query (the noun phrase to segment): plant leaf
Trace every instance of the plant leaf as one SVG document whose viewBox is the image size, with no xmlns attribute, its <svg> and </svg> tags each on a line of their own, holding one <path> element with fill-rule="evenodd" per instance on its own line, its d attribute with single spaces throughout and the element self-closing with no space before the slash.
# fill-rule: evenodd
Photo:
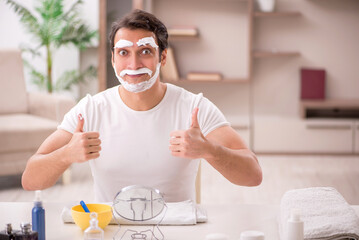
<svg viewBox="0 0 359 240">
<path fill-rule="evenodd" d="M 69 22 L 63 29 L 58 39 L 58 45 L 65 45 L 63 44 L 71 43 L 81 49 L 85 49 L 91 42 L 91 40 L 95 37 L 97 37 L 97 31 L 90 31 L 89 26 L 79 21 L 75 21 L 77 22 Z"/>
<path fill-rule="evenodd" d="M 29 10 L 12 0 L 4 0 L 10 5 L 21 18 L 21 22 L 24 24 L 28 31 L 36 37 L 38 41 L 39 47 L 34 48 L 26 47 L 23 48 L 24 51 L 32 53 L 32 57 L 40 55 L 39 49 L 46 46 L 46 53 L 48 54 L 44 59 L 47 65 L 45 71 L 53 72 L 52 69 L 52 53 L 58 48 L 64 45 L 70 44 L 74 44 L 77 48 L 81 50 L 85 49 L 98 34 L 97 31 L 92 31 L 78 15 L 77 9 L 83 2 L 83 0 L 76 0 L 65 12 L 64 7 L 64 0 L 39 0 L 35 10 L 39 15 L 37 19 Z M 80 82 L 87 78 L 92 69 L 88 69 L 84 72 L 74 71 L 76 70 L 65 72 L 56 83 L 55 89 L 70 89 L 72 85 Z M 35 83 L 42 86 L 43 85 L 47 86 L 47 82 L 50 81 L 51 77 L 41 73 L 32 67 L 30 72 Z M 97 70 L 94 67 L 92 73 Z"/>
<path fill-rule="evenodd" d="M 64 13 L 63 18 L 66 20 L 68 20 L 69 16 L 74 13 L 77 13 L 78 7 L 79 5 L 83 3 L 83 1 L 81 0 L 77 0 L 69 9 L 68 11 Z"/>
<path fill-rule="evenodd" d="M 41 89 L 46 89 L 46 83 L 47 79 L 45 75 L 37 70 L 35 67 L 30 64 L 27 60 L 23 59 L 24 66 L 30 69 L 30 75 L 31 81 Z"/>
<path fill-rule="evenodd" d="M 61 76 L 56 82 L 55 89 L 56 91 L 65 90 L 70 90 L 74 84 L 75 85 L 84 82 L 88 79 L 92 79 L 97 75 L 97 71 L 95 67 L 93 66 L 89 66 L 88 68 L 81 72 L 77 70 L 71 70 L 64 72 Z"/>
<path fill-rule="evenodd" d="M 42 57 L 42 55 L 40 51 L 39 52 L 39 48 L 42 46 L 40 45 L 35 48 L 30 47 L 23 44 L 21 44 L 20 47 L 21 52 L 24 53 L 30 53 L 32 57 L 32 58 L 37 57 Z"/>
<path fill-rule="evenodd" d="M 30 11 L 26 8 L 20 4 L 12 0 L 6 0 L 6 3 L 10 5 L 14 10 L 20 17 L 20 21 L 24 24 L 29 32 L 34 35 L 34 36 L 39 38 L 39 23 L 36 17 L 32 15 Z"/>
<path fill-rule="evenodd" d="M 61 31 L 63 24 L 64 26 L 63 15 L 63 0 L 42 0 L 40 6 L 36 7 L 36 11 L 41 15 L 42 23 L 39 30 L 41 34 L 42 45 L 50 45 L 55 41 L 56 37 Z"/>
</svg>

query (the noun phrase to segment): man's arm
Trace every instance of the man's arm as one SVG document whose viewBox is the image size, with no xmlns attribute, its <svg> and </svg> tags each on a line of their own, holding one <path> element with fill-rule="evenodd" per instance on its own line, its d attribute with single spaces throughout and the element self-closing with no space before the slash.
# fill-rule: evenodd
<svg viewBox="0 0 359 240">
<path fill-rule="evenodd" d="M 207 152 L 208 156 L 204 157 L 207 161 L 225 177 L 234 184 L 246 186 L 258 186 L 262 181 L 262 170 L 254 153 L 246 147 L 239 135 L 231 126 L 225 126 L 214 130 L 206 136 L 207 140 L 210 142 L 210 146 Z"/>
<path fill-rule="evenodd" d="M 234 184 L 246 186 L 256 186 L 260 184 L 262 180 L 262 173 L 261 168 L 255 155 L 252 151 L 248 149 L 240 137 L 233 128 L 227 126 L 221 127 L 212 131 L 205 138 L 202 134 L 197 120 L 198 108 L 193 111 L 192 118 L 192 125 L 188 130 L 182 131 L 175 131 L 171 133 L 170 148 L 173 156 L 195 159 L 198 158 L 204 158 L 217 170 L 226 178 Z"/>
<path fill-rule="evenodd" d="M 82 132 L 84 122 L 83 118 L 79 116 L 79 121 L 76 130 L 73 134 L 61 129 L 57 130 L 46 139 L 35 154 L 29 159 L 25 170 L 22 176 L 22 185 L 25 190 L 38 190 L 47 188 L 53 186 L 65 170 L 75 162 L 82 162 L 99 157 L 100 146 L 101 142 L 99 138 L 99 133 L 95 132 Z"/>
</svg>

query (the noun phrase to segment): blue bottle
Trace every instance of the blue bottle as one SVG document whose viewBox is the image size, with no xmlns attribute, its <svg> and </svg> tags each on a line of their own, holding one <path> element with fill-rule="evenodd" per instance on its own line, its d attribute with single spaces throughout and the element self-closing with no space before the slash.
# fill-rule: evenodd
<svg viewBox="0 0 359 240">
<path fill-rule="evenodd" d="M 41 191 L 39 190 L 38 189 L 35 193 L 34 208 L 33 206 L 32 213 L 32 230 L 38 232 L 38 240 L 45 240 L 45 211 L 42 205 L 41 195 Z"/>
</svg>

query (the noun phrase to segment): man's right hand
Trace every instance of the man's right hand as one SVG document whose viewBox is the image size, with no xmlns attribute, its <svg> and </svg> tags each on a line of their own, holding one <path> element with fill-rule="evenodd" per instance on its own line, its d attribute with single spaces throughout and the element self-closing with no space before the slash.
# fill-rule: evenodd
<svg viewBox="0 0 359 240">
<path fill-rule="evenodd" d="M 66 146 L 67 152 L 67 158 L 70 164 L 75 162 L 79 163 L 87 161 L 93 159 L 98 158 L 100 155 L 101 145 L 100 147 L 101 141 L 99 138 L 99 132 L 83 132 L 84 119 L 80 113 L 78 116 L 78 123 L 76 128 L 70 141 Z"/>
</svg>

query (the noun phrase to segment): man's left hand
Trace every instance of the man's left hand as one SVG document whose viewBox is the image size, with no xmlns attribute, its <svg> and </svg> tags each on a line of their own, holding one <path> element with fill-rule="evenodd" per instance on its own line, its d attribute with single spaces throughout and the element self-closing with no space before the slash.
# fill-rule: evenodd
<svg viewBox="0 0 359 240">
<path fill-rule="evenodd" d="M 174 131 L 170 133 L 170 144 L 169 148 L 173 156 L 192 159 L 204 158 L 209 149 L 211 145 L 209 141 L 204 137 L 201 131 L 198 121 L 198 108 L 195 108 L 192 113 L 192 119 L 190 128 L 186 130 L 182 130 Z"/>
</svg>

